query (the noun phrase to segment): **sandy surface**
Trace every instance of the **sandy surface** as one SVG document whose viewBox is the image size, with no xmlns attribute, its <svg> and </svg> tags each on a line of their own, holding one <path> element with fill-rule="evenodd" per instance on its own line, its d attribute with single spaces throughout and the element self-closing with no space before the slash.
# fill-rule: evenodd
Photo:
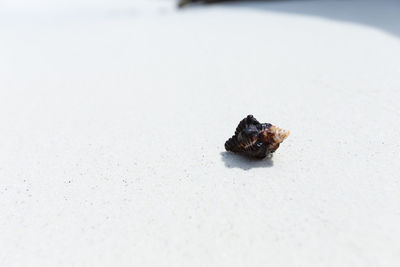
<svg viewBox="0 0 400 267">
<path fill-rule="evenodd" d="M 38 5 L 21 1 L 2 1 L 0 20 L 0 266 L 306 266 L 400 266 L 400 58 L 400 4 L 393 1 L 292 1 L 227 4 L 176 11 L 170 1 L 66 2 L 41 1 Z M 291 130 L 291 135 L 271 160 L 253 161 L 223 152 L 224 141 L 232 135 L 237 123 L 248 114 L 252 114 L 262 122 L 269 122 Z"/>
</svg>

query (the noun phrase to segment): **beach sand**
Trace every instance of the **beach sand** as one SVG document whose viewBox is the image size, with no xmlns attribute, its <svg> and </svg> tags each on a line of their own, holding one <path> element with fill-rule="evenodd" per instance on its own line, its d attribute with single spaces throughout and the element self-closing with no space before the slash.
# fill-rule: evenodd
<svg viewBox="0 0 400 267">
<path fill-rule="evenodd" d="M 194 6 L 178 11 L 172 1 L 62 2 L 43 1 L 36 5 L 21 1 L 6 1 L 0 13 L 0 201 L 0 266 L 367 266 L 400 266 L 400 108 L 400 3 L 392 1 L 275 1 Z M 292 132 L 270 160 L 251 160 L 224 151 L 224 142 L 232 136 L 239 121 L 251 113 L 261 122 L 268 122 Z"/>
</svg>

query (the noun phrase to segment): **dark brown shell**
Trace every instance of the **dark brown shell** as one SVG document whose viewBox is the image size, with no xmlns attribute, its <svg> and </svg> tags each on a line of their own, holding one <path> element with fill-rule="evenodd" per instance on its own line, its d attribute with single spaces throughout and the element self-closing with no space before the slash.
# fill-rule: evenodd
<svg viewBox="0 0 400 267">
<path fill-rule="evenodd" d="M 251 115 L 249 115 L 241 121 L 237 127 L 234 135 L 225 142 L 225 149 L 232 152 L 239 153 L 252 157 L 260 158 L 264 158 L 277 150 L 280 144 L 290 133 L 268 123 L 260 123 Z"/>
</svg>

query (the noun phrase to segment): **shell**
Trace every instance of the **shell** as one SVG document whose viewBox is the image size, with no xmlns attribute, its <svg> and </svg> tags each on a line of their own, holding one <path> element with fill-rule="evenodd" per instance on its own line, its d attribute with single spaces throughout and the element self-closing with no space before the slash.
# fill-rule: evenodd
<svg viewBox="0 0 400 267">
<path fill-rule="evenodd" d="M 289 136 L 290 132 L 282 129 L 269 123 L 260 123 L 251 115 L 249 115 L 241 121 L 237 127 L 234 135 L 225 142 L 225 149 L 230 152 L 241 153 L 250 157 L 263 158 L 267 157 L 276 151 L 281 143 Z"/>
</svg>

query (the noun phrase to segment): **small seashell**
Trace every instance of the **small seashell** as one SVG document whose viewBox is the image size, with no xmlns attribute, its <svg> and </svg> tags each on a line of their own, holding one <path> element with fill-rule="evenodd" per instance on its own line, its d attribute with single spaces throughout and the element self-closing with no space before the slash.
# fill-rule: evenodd
<svg viewBox="0 0 400 267">
<path fill-rule="evenodd" d="M 251 115 L 249 115 L 241 121 L 237 127 L 235 133 L 225 144 L 225 149 L 232 152 L 239 153 L 249 156 L 259 158 L 264 158 L 273 153 L 278 149 L 280 144 L 289 136 L 290 132 L 282 129 L 269 123 L 260 123 Z"/>
</svg>

